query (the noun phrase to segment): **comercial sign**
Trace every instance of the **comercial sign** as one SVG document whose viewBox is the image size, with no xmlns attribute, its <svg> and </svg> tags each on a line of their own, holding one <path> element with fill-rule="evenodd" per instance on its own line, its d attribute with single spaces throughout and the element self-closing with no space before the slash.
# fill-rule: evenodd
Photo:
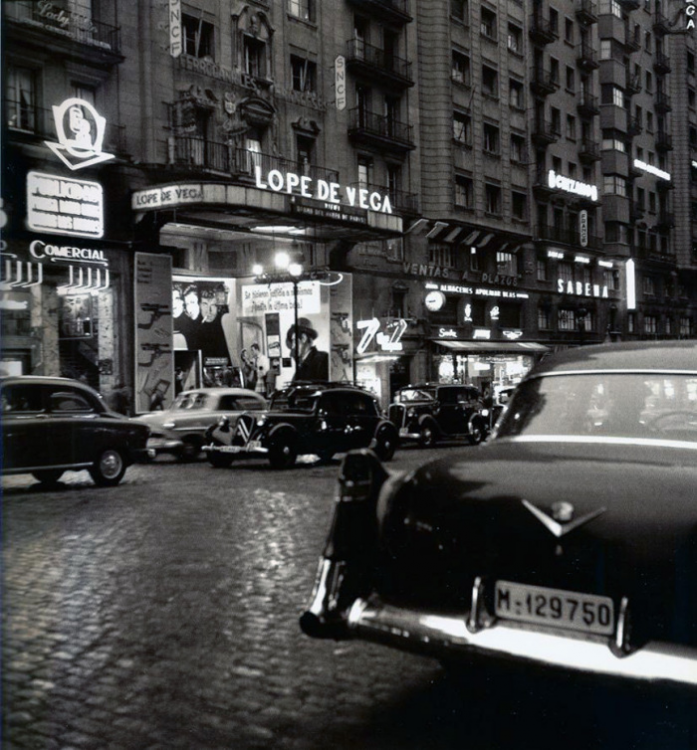
<svg viewBox="0 0 697 750">
<path fill-rule="evenodd" d="M 580 245 L 583 247 L 587 247 L 588 243 L 588 212 L 585 210 L 581 210 L 579 213 L 579 227 Z"/>
<path fill-rule="evenodd" d="M 181 55 L 183 47 L 182 41 L 181 4 L 180 0 L 169 0 L 169 47 L 171 57 L 176 58 Z"/>
<path fill-rule="evenodd" d="M 597 201 L 598 197 L 598 191 L 597 186 L 585 183 L 562 175 L 558 175 L 554 170 L 549 170 L 548 175 L 548 184 L 550 188 L 554 188 L 577 195 L 588 198 L 593 201 Z"/>
<path fill-rule="evenodd" d="M 368 320 L 356 321 L 356 328 L 363 331 L 362 337 L 356 348 L 357 354 L 363 354 L 374 339 L 382 351 L 388 352 L 403 351 L 403 346 L 401 340 L 408 326 L 406 320 L 402 319 L 391 320 L 384 325 L 384 331 L 380 330 L 383 326 L 378 318 L 373 318 Z"/>
<path fill-rule="evenodd" d="M 100 115 L 91 103 L 78 98 L 69 98 L 59 105 L 52 107 L 58 143 L 48 141 L 44 142 L 70 170 L 78 170 L 114 158 L 113 154 L 103 153 L 102 148 L 106 125 L 106 119 Z"/>
<path fill-rule="evenodd" d="M 669 181 L 671 180 L 671 175 L 667 172 L 655 166 L 638 159 L 634 159 L 633 164 L 635 167 L 641 170 L 654 175 L 662 179 Z"/>
<path fill-rule="evenodd" d="M 344 110 L 346 106 L 346 75 L 345 58 L 340 55 L 335 58 L 335 95 L 336 109 L 340 111 Z"/>
<path fill-rule="evenodd" d="M 530 295 L 526 292 L 509 290 L 505 289 L 495 289 L 470 285 L 428 282 L 424 285 L 427 290 L 436 290 L 446 294 L 471 295 L 475 297 L 510 299 L 528 299 Z"/>
<path fill-rule="evenodd" d="M 29 229 L 36 232 L 95 238 L 102 238 L 104 231 L 103 188 L 98 182 L 80 180 L 32 171 L 27 174 L 27 222 Z"/>
<path fill-rule="evenodd" d="M 255 166 L 255 184 L 258 189 L 290 194 L 297 192 L 302 198 L 315 199 L 330 205 L 346 204 L 352 207 L 384 213 L 391 214 L 392 208 L 389 196 L 383 195 L 379 192 L 360 187 L 344 186 L 338 183 L 330 182 L 320 179 L 316 180 L 309 176 L 273 169 L 265 173 L 260 166 Z"/>
<path fill-rule="evenodd" d="M 588 282 L 573 281 L 569 281 L 562 279 L 558 279 L 557 284 L 557 291 L 561 294 L 568 294 L 577 296 L 601 298 L 605 299 L 609 297 L 608 285 L 601 285 Z"/>
</svg>

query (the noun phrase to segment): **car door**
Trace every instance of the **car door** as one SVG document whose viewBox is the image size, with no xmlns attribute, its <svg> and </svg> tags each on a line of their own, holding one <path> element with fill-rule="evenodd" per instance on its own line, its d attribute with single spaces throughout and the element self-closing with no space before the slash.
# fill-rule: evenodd
<svg viewBox="0 0 697 750">
<path fill-rule="evenodd" d="M 342 394 L 335 392 L 325 392 L 320 396 L 316 414 L 316 420 L 312 428 L 312 449 L 317 452 L 333 453 L 346 451 L 349 438 L 342 400 Z"/>
<path fill-rule="evenodd" d="M 379 417 L 376 404 L 373 398 L 367 394 L 357 393 L 349 393 L 342 400 L 348 432 L 348 437 L 350 449 L 368 447 L 373 438 Z"/>
<path fill-rule="evenodd" d="M 89 465 L 101 449 L 105 447 L 111 436 L 109 427 L 101 417 L 103 409 L 94 396 L 87 391 L 73 386 L 60 384 L 48 388 L 47 409 L 47 431 L 51 448 L 51 464 L 59 466 Z"/>
<path fill-rule="evenodd" d="M 437 421 L 442 432 L 446 434 L 458 434 L 466 431 L 466 421 L 464 418 L 464 411 L 462 403 L 458 399 L 458 392 L 462 390 L 455 387 L 442 387 L 437 389 L 436 396 L 438 403 Z"/>
<path fill-rule="evenodd" d="M 47 418 L 45 404 L 45 388 L 42 383 L 15 383 L 6 384 L 2 390 L 2 443 L 3 469 L 12 469 L 48 466 L 51 461 L 50 443 L 46 428 Z"/>
</svg>

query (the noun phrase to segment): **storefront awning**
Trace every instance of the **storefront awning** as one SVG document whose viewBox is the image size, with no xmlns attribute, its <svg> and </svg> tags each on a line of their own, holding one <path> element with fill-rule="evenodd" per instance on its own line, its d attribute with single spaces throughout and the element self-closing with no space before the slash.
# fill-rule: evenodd
<svg viewBox="0 0 697 750">
<path fill-rule="evenodd" d="M 446 348 L 457 351 L 465 351 L 476 352 L 480 351 L 495 352 L 514 352 L 519 353 L 544 352 L 551 351 L 550 347 L 538 343 L 530 342 L 491 342 L 431 339 L 436 343 Z"/>
</svg>

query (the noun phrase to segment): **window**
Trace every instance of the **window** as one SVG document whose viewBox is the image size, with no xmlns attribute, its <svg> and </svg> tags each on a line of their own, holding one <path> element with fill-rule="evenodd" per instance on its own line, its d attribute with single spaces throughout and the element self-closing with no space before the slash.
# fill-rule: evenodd
<svg viewBox="0 0 697 750">
<path fill-rule="evenodd" d="M 654 133 L 654 117 L 652 112 L 646 112 L 646 129 L 648 133 Z"/>
<path fill-rule="evenodd" d="M 550 112 L 551 116 L 551 128 L 552 132 L 557 134 L 561 134 L 561 112 L 557 107 L 552 107 Z M 560 169 L 556 171 L 561 171 L 561 167 Z"/>
<path fill-rule="evenodd" d="M 361 187 L 366 187 L 372 184 L 373 164 L 372 160 L 366 157 L 359 157 L 357 165 L 358 177 L 358 182 Z"/>
<path fill-rule="evenodd" d="M 599 7 L 599 13 L 602 15 L 608 15 L 608 14 L 616 16 L 618 18 L 622 18 L 622 9 L 618 1 L 619 0 L 600 0 Z"/>
<path fill-rule="evenodd" d="M 470 209 L 473 208 L 473 179 L 463 176 L 457 175 L 455 181 L 455 204 L 457 207 Z"/>
<path fill-rule="evenodd" d="M 564 262 L 560 262 L 558 265 L 558 277 L 566 284 L 574 281 L 573 274 L 573 268 L 572 264 Z"/>
<path fill-rule="evenodd" d="M 566 120 L 566 135 L 567 139 L 574 140 L 576 139 L 576 118 L 571 115 L 567 115 Z"/>
<path fill-rule="evenodd" d="M 486 8 L 481 8 L 481 21 L 480 30 L 482 35 L 494 41 L 497 39 L 497 18 L 496 13 Z"/>
<path fill-rule="evenodd" d="M 523 164 L 526 160 L 525 138 L 517 134 L 511 134 L 510 139 L 510 153 L 509 157 L 511 162 L 519 163 Z"/>
<path fill-rule="evenodd" d="M 508 49 L 513 52 L 520 54 L 523 54 L 523 40 L 522 29 L 519 27 L 509 22 L 508 27 Z"/>
<path fill-rule="evenodd" d="M 616 175 L 603 175 L 603 190 L 604 194 L 609 195 L 613 194 L 626 197 L 626 181 L 623 177 Z"/>
<path fill-rule="evenodd" d="M 468 4 L 467 0 L 451 0 L 450 5 L 450 12 L 452 17 L 461 22 L 466 22 L 468 18 Z"/>
<path fill-rule="evenodd" d="M 542 258 L 538 258 L 536 261 L 536 281 L 548 281 L 548 265 L 546 259 Z"/>
<path fill-rule="evenodd" d="M 292 16 L 307 21 L 314 21 L 314 0 L 288 0 L 288 13 Z"/>
<path fill-rule="evenodd" d="M 497 251 L 496 256 L 496 272 L 501 275 L 508 276 L 517 276 L 517 256 L 513 253 Z"/>
<path fill-rule="evenodd" d="M 184 52 L 188 55 L 198 58 L 209 56 L 214 58 L 214 28 L 212 24 L 196 17 L 185 14 L 182 14 L 182 31 L 184 46 Z"/>
<path fill-rule="evenodd" d="M 487 184 L 485 187 L 485 199 L 486 203 L 485 208 L 485 213 L 496 215 L 500 215 L 501 211 L 501 188 L 495 185 Z"/>
<path fill-rule="evenodd" d="M 33 132 L 36 127 L 36 112 L 34 71 L 30 69 L 21 67 L 10 67 L 7 76 L 7 94 L 6 111 L 7 123 L 9 127 Z"/>
<path fill-rule="evenodd" d="M 646 31 L 645 33 L 644 48 L 647 53 L 652 53 L 652 36 L 650 31 Z"/>
<path fill-rule="evenodd" d="M 642 287 L 644 295 L 651 297 L 656 297 L 656 286 L 655 279 L 650 276 L 644 276 L 643 278 Z"/>
<path fill-rule="evenodd" d="M 558 37 L 559 31 L 559 14 L 557 10 L 553 8 L 550 8 L 549 13 L 549 23 L 551 31 Z"/>
<path fill-rule="evenodd" d="M 682 337 L 692 337 L 693 320 L 689 317 L 681 317 L 679 324 L 679 335 Z"/>
<path fill-rule="evenodd" d="M 600 60 L 607 60 L 612 59 L 612 44 L 611 40 L 607 39 L 600 39 Z"/>
<path fill-rule="evenodd" d="M 651 93 L 653 90 L 653 77 L 651 71 L 646 71 L 645 78 L 645 88 L 648 93 Z"/>
<path fill-rule="evenodd" d="M 482 65 L 482 90 L 483 94 L 491 97 L 498 98 L 498 74 L 496 70 L 486 65 Z"/>
<path fill-rule="evenodd" d="M 73 96 L 89 103 L 94 106 L 96 106 L 96 91 L 95 87 L 82 84 L 81 83 L 73 82 L 72 86 Z"/>
<path fill-rule="evenodd" d="M 510 78 L 509 83 L 509 103 L 511 107 L 522 110 L 525 106 L 524 99 L 524 87 L 521 82 Z"/>
<path fill-rule="evenodd" d="M 265 75 L 266 65 L 265 61 L 266 53 L 266 43 L 246 34 L 243 37 L 244 68 L 246 73 L 256 78 L 263 78 Z"/>
<path fill-rule="evenodd" d="M 551 310 L 547 308 L 543 307 L 538 307 L 538 330 L 551 330 L 552 326 L 551 321 Z"/>
<path fill-rule="evenodd" d="M 574 25 L 572 20 L 566 17 L 565 22 L 565 35 L 564 37 L 566 42 L 570 44 L 574 44 Z"/>
<path fill-rule="evenodd" d="M 298 167 L 301 174 L 306 175 L 310 174 L 311 165 L 314 163 L 314 153 L 315 143 L 314 139 L 299 135 L 296 138 L 296 148 Z"/>
<path fill-rule="evenodd" d="M 470 60 L 468 56 L 456 51 L 453 51 L 452 56 L 452 79 L 453 81 L 467 85 L 471 85 L 470 64 Z"/>
<path fill-rule="evenodd" d="M 612 130 L 603 130 L 603 137 L 601 147 L 604 150 L 615 150 L 623 152 L 626 152 L 626 146 L 625 141 L 621 139 L 621 135 Z"/>
<path fill-rule="evenodd" d="M 295 55 L 291 55 L 292 87 L 294 91 L 305 92 L 314 92 L 316 89 L 316 64 L 311 61 Z"/>
<path fill-rule="evenodd" d="M 513 190 L 511 194 L 512 204 L 512 215 L 514 220 L 523 221 L 527 220 L 527 201 L 525 193 L 518 192 Z"/>
<path fill-rule="evenodd" d="M 429 263 L 434 265 L 446 267 L 454 267 L 453 254 L 453 246 L 443 243 L 430 243 L 428 248 L 429 256 Z"/>
<path fill-rule="evenodd" d="M 567 66 L 566 69 L 566 79 L 565 86 L 568 91 L 573 92 L 575 91 L 575 71 L 573 67 Z"/>
<path fill-rule="evenodd" d="M 574 310 L 568 309 L 560 309 L 558 312 L 558 327 L 560 331 L 576 331 L 576 315 Z"/>
<path fill-rule="evenodd" d="M 658 320 L 656 316 L 650 315 L 644 315 L 644 334 L 658 334 Z"/>
<path fill-rule="evenodd" d="M 471 116 L 459 113 L 454 113 L 453 120 L 453 137 L 456 142 L 463 145 L 471 146 L 472 142 L 471 121 Z"/>
<path fill-rule="evenodd" d="M 499 128 L 493 125 L 486 123 L 483 124 L 484 152 L 499 155 Z"/>
<path fill-rule="evenodd" d="M 559 60 L 550 56 L 549 64 L 550 66 L 550 80 L 556 84 L 559 84 L 560 78 L 560 71 Z"/>
</svg>

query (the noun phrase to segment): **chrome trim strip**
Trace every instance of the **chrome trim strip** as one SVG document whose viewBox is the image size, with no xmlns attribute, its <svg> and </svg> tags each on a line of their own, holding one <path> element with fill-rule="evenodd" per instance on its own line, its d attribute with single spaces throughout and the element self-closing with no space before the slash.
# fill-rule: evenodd
<svg viewBox="0 0 697 750">
<path fill-rule="evenodd" d="M 588 444 L 597 445 L 601 444 L 612 445 L 626 445 L 648 447 L 662 447 L 697 450 L 697 441 L 678 441 L 649 438 L 609 437 L 603 436 L 588 436 L 560 434 L 548 434 L 546 435 L 533 435 L 498 438 L 496 442 L 527 443 L 553 443 Z"/>
<path fill-rule="evenodd" d="M 697 649 L 658 642 L 651 642 L 641 649 L 618 658 L 610 648 L 611 639 L 539 631 L 525 624 L 497 621 L 490 627 L 471 633 L 467 626 L 468 615 L 457 616 L 443 616 L 403 609 L 382 603 L 357 599 L 349 610 L 348 623 L 350 634 L 355 637 L 389 644 L 396 647 L 440 655 L 472 652 L 531 660 L 537 663 L 589 673 L 646 681 L 665 681 L 684 685 L 697 686 Z"/>
<path fill-rule="evenodd" d="M 646 366 L 647 367 L 633 368 L 611 369 L 584 370 L 586 369 L 551 372 L 544 372 L 526 377 L 526 380 L 541 379 L 549 377 L 562 377 L 568 375 L 595 375 L 618 374 L 649 375 L 686 375 L 693 376 L 697 375 L 697 370 L 656 369 Z"/>
<path fill-rule="evenodd" d="M 20 474 L 31 473 L 35 471 L 72 470 L 76 471 L 91 467 L 93 466 L 93 462 L 83 462 L 81 463 L 54 465 L 40 465 L 28 467 L 11 468 L 4 466 L 2 470 L 2 474 Z"/>
</svg>

